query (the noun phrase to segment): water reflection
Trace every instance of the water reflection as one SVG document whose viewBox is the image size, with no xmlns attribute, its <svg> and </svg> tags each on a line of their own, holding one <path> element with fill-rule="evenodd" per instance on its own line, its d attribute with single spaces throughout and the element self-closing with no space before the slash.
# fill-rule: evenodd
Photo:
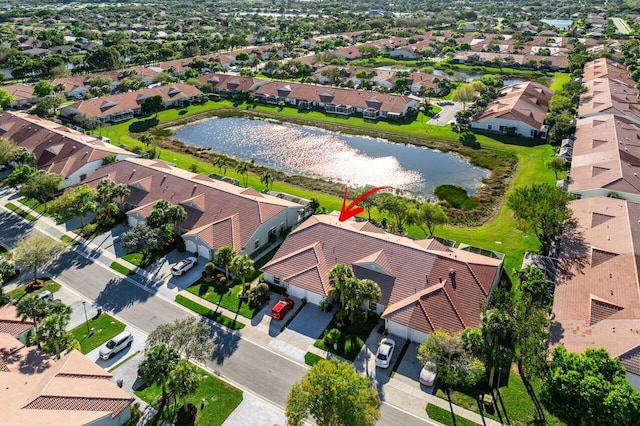
<svg viewBox="0 0 640 426">
<path fill-rule="evenodd" d="M 372 185 L 377 186 L 388 185 L 417 194 L 430 194 L 436 186 L 445 183 L 458 184 L 472 193 L 481 185 L 480 180 L 488 174 L 486 170 L 474 167 L 455 155 L 422 148 L 401 145 L 367 137 L 345 135 L 314 128 L 240 118 L 209 119 L 183 127 L 176 132 L 175 137 L 190 145 L 210 147 L 217 152 L 247 161 L 253 160 L 259 164 L 291 174 L 300 174 L 345 183 L 354 186 Z"/>
</svg>

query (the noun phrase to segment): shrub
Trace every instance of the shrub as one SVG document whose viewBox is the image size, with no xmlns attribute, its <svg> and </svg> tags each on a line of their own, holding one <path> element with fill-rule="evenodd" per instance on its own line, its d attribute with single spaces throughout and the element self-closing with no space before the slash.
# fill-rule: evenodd
<svg viewBox="0 0 640 426">
<path fill-rule="evenodd" d="M 131 415 L 130 419 L 127 423 L 128 426 L 131 425 L 131 426 L 136 425 L 142 416 L 142 412 L 139 407 L 140 407 L 140 403 L 138 402 L 134 402 L 130 407 L 131 411 Z"/>
<path fill-rule="evenodd" d="M 249 304 L 257 306 L 262 305 L 268 300 L 269 286 L 265 283 L 260 283 L 249 291 Z"/>
<path fill-rule="evenodd" d="M 86 238 L 88 238 L 92 236 L 96 231 L 99 225 L 95 223 L 91 223 L 84 226 L 81 231 L 81 235 Z"/>
<path fill-rule="evenodd" d="M 204 271 L 207 277 L 213 277 L 213 276 L 215 272 L 215 265 L 213 262 L 209 262 L 205 265 L 205 269 Z"/>
<path fill-rule="evenodd" d="M 322 339 L 326 342 L 325 343 L 332 346 L 338 342 L 341 336 L 341 332 L 336 328 L 334 328 L 327 331 Z"/>
<path fill-rule="evenodd" d="M 320 304 L 319 307 L 322 312 L 329 312 L 331 309 L 332 303 L 328 300 L 330 299 L 323 299 Z"/>
</svg>

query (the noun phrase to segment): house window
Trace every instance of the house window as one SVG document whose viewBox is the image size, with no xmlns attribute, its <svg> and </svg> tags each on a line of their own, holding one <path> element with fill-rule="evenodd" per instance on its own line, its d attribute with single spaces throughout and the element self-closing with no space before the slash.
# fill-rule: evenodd
<svg viewBox="0 0 640 426">
<path fill-rule="evenodd" d="M 254 244 L 254 249 L 258 249 L 260 245 L 260 241 L 258 240 L 256 240 Z"/>
<path fill-rule="evenodd" d="M 372 311 L 377 312 L 377 308 L 378 304 L 376 302 L 370 301 L 368 307 L 370 311 Z"/>
<path fill-rule="evenodd" d="M 487 127 L 488 130 L 492 130 L 492 126 L 490 123 Z"/>
<path fill-rule="evenodd" d="M 502 126 L 502 124 L 499 128 L 499 131 L 504 132 L 506 131 L 506 126 Z"/>
<path fill-rule="evenodd" d="M 279 285 L 281 284 L 281 279 L 278 277 L 274 277 L 273 280 L 274 284 Z"/>
</svg>

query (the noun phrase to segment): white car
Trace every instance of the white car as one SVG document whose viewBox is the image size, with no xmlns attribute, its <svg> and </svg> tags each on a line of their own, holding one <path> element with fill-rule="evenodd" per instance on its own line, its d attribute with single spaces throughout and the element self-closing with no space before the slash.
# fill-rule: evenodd
<svg viewBox="0 0 640 426">
<path fill-rule="evenodd" d="M 436 376 L 436 366 L 433 362 L 429 361 L 425 365 L 420 372 L 419 381 L 422 385 L 429 387 L 433 386 L 435 382 Z"/>
<path fill-rule="evenodd" d="M 127 347 L 130 347 L 133 341 L 133 335 L 128 331 L 124 331 L 119 334 L 107 342 L 104 346 L 100 348 L 99 353 L 100 358 L 107 360 L 111 358 L 118 353 Z"/>
<path fill-rule="evenodd" d="M 389 338 L 383 338 L 380 343 L 377 350 L 375 362 L 376 366 L 382 368 L 388 368 L 392 357 L 395 346 L 395 341 Z"/>
<path fill-rule="evenodd" d="M 197 259 L 194 257 L 187 257 L 174 265 L 171 269 L 172 274 L 175 276 L 181 276 L 190 269 L 197 264 Z"/>
</svg>

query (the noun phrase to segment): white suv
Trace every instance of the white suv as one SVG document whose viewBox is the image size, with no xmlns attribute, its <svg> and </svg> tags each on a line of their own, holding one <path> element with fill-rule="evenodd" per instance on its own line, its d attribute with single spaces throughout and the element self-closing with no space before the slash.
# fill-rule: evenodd
<svg viewBox="0 0 640 426">
<path fill-rule="evenodd" d="M 125 348 L 131 346 L 133 339 L 132 334 L 128 331 L 124 331 L 119 334 L 107 342 L 104 346 L 100 348 L 99 353 L 100 358 L 107 360 L 111 358 Z"/>
<path fill-rule="evenodd" d="M 187 257 L 174 265 L 171 269 L 172 274 L 175 276 L 180 276 L 189 270 L 195 265 L 197 264 L 197 259 L 194 257 Z"/>
</svg>

